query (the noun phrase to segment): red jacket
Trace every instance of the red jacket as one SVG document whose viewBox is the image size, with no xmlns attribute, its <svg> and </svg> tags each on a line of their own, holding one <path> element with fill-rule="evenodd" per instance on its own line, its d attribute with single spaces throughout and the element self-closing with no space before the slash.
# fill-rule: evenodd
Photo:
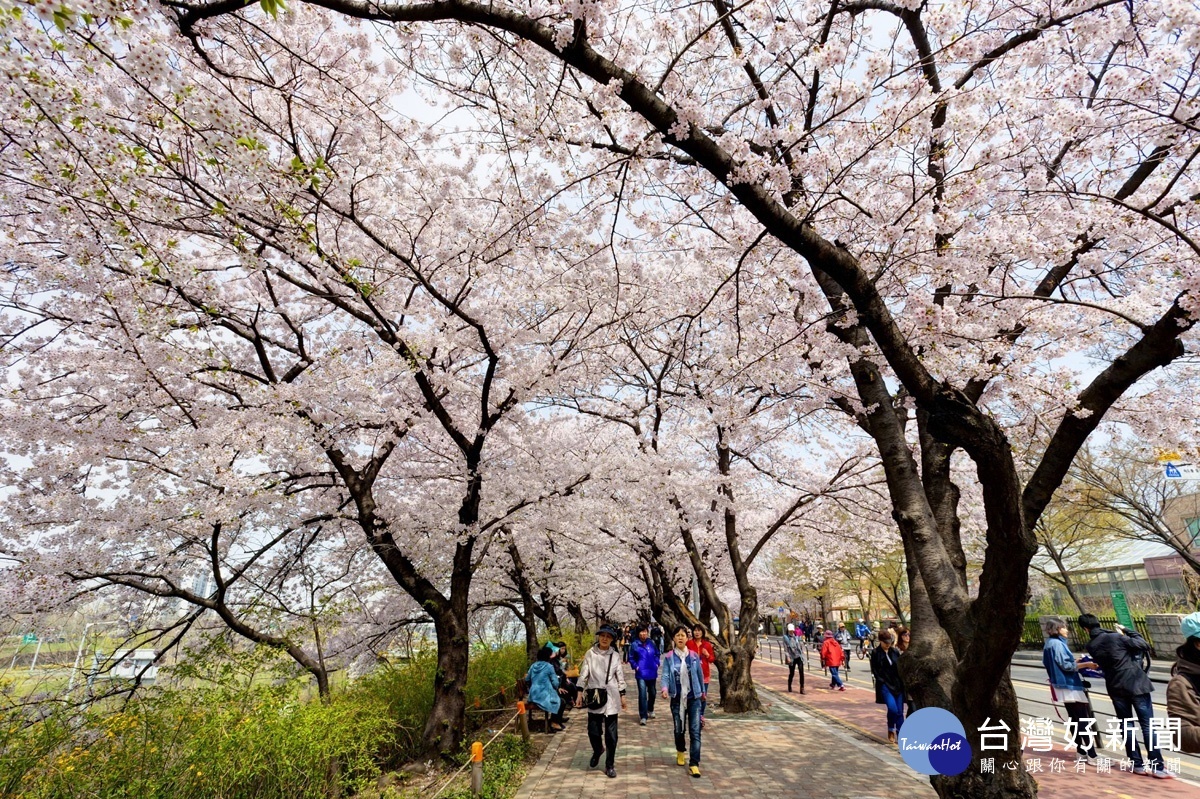
<svg viewBox="0 0 1200 799">
<path fill-rule="evenodd" d="M 691 651 L 697 654 L 701 661 L 703 674 L 703 678 L 706 683 L 710 683 L 710 664 L 715 662 L 715 652 L 711 642 L 706 640 L 698 641 L 691 637 L 687 642 L 687 648 Z"/>
<path fill-rule="evenodd" d="M 835 639 L 831 637 L 825 639 L 821 647 L 821 661 L 823 666 L 828 667 L 841 667 L 843 664 L 844 651 L 841 644 Z"/>
</svg>

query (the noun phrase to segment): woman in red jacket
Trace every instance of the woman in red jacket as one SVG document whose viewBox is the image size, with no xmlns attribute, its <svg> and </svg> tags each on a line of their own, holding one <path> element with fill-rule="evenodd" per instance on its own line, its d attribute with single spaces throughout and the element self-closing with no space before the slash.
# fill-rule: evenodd
<svg viewBox="0 0 1200 799">
<path fill-rule="evenodd" d="M 845 687 L 839 676 L 839 669 L 843 664 L 843 652 L 842 645 L 834 637 L 833 631 L 827 629 L 824 634 L 824 638 L 821 649 L 821 665 L 829 669 L 831 677 L 831 683 L 830 688 L 845 691 Z"/>
<path fill-rule="evenodd" d="M 706 639 L 704 627 L 699 624 L 694 624 L 692 630 L 692 637 L 687 643 L 687 648 L 699 657 L 702 667 L 704 690 L 704 697 L 701 702 L 700 717 L 702 729 L 704 727 L 707 698 L 710 681 L 710 665 L 715 662 L 715 653 L 712 644 Z"/>
</svg>

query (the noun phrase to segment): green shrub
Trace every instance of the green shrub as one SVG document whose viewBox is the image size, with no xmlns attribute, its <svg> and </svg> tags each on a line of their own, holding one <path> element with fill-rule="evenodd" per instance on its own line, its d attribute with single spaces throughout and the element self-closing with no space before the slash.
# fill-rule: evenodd
<svg viewBox="0 0 1200 799">
<path fill-rule="evenodd" d="M 326 702 L 310 699 L 306 680 L 285 676 L 270 652 L 235 655 L 224 651 L 216 662 L 209 660 L 180 671 L 176 677 L 186 687 L 158 688 L 122 705 L 98 703 L 84 714 L 43 707 L 36 721 L 27 709 L 12 709 L 0 714 L 0 796 L 4 799 L 125 799 L 324 799 L 355 794 L 376 779 L 382 765 L 401 762 L 418 754 L 423 726 L 432 706 L 435 658 L 429 653 L 402 665 L 385 667 L 337 692 Z M 523 646 L 472 653 L 467 690 L 468 708 L 477 697 L 493 708 L 501 705 L 500 686 L 510 702 L 512 685 L 526 667 Z M 488 784 L 497 786 L 523 774 L 524 743 L 502 735 L 489 749 Z M 495 717 L 473 717 L 482 723 Z"/>
<path fill-rule="evenodd" d="M 527 761 L 531 747 L 518 735 L 506 734 L 500 736 L 487 747 L 484 762 L 484 778 L 481 795 L 485 799 L 502 799 L 513 795 L 527 772 Z M 472 796 L 468 781 L 460 788 L 453 788 L 440 795 L 452 799 L 467 799 Z M 463 763 L 469 755 L 465 753 L 459 763 Z"/>
<path fill-rule="evenodd" d="M 496 650 L 482 649 L 471 654 L 466 691 L 468 707 L 473 707 L 478 699 L 481 707 L 496 707 L 510 703 L 514 699 L 513 690 L 518 679 L 526 674 L 530 665 L 524 645 L 511 645 Z"/>
<path fill-rule="evenodd" d="M 2 754 L 5 795 L 30 799 L 57 799 L 69 797 L 207 798 L 316 799 L 359 789 L 378 774 L 375 755 L 389 744 L 394 730 L 385 705 L 367 692 L 346 691 L 326 703 L 300 701 L 301 686 L 295 682 L 273 687 L 224 686 L 158 691 L 115 712 L 94 711 L 80 718 L 72 736 L 63 738 L 64 711 L 26 727 L 15 749 L 26 754 L 14 764 L 7 746 Z M 57 736 L 54 747 L 37 745 Z"/>
</svg>

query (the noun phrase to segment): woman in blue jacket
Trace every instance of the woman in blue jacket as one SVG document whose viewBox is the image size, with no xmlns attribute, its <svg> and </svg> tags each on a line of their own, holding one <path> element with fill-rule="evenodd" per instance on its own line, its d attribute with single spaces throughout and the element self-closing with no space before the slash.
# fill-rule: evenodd
<svg viewBox="0 0 1200 799">
<path fill-rule="evenodd" d="M 527 675 L 529 683 L 529 700 L 534 704 L 552 715 L 554 724 L 549 731 L 557 731 L 563 729 L 561 721 L 562 702 L 558 691 L 559 679 L 551 662 L 552 650 L 546 645 L 539 649 L 536 660 L 531 666 Z"/>
<path fill-rule="evenodd" d="M 696 654 L 687 648 L 689 633 L 686 627 L 678 625 L 673 635 L 673 649 L 663 657 L 660 677 L 663 696 L 670 698 L 678 766 L 688 765 L 692 777 L 700 778 L 701 730 L 700 709 L 706 698 L 701 660 Z M 685 719 L 690 741 L 690 751 L 685 753 Z"/>
<path fill-rule="evenodd" d="M 1067 623 L 1060 617 L 1048 617 L 1042 621 L 1043 632 L 1047 636 L 1043 651 L 1043 660 L 1053 691 L 1063 703 L 1074 726 L 1078 758 L 1089 762 L 1098 759 L 1095 744 L 1097 733 L 1089 700 L 1079 670 L 1089 664 L 1086 658 L 1075 658 L 1065 640 L 1068 633 Z"/>
</svg>

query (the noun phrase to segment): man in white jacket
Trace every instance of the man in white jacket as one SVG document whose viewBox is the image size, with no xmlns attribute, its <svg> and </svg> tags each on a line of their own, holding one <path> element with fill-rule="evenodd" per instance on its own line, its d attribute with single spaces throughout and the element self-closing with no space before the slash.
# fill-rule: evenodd
<svg viewBox="0 0 1200 799">
<path fill-rule="evenodd" d="M 597 768 L 602 754 L 606 755 L 605 772 L 608 777 L 615 778 L 615 751 L 618 738 L 618 714 L 626 708 L 626 685 L 620 656 L 612 645 L 618 636 L 616 629 L 608 624 L 604 624 L 597 633 L 597 643 L 586 652 L 582 660 L 578 682 L 581 689 L 576 706 L 582 706 L 587 696 L 593 693 L 592 689 L 604 689 L 607 693 L 606 703 L 600 706 L 588 708 L 588 734 L 593 753 L 590 763 L 591 768 Z"/>
</svg>

